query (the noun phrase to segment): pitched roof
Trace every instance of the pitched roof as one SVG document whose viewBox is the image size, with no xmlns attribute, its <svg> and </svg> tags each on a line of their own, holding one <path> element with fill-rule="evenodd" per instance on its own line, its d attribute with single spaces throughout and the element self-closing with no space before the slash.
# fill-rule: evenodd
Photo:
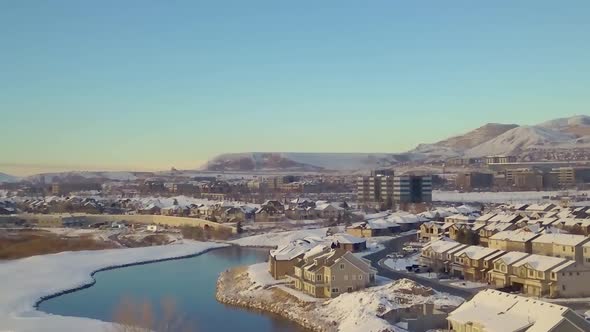
<svg viewBox="0 0 590 332">
<path fill-rule="evenodd" d="M 513 266 L 518 267 L 522 266 L 526 264 L 530 266 L 533 269 L 539 271 L 546 271 L 557 266 L 562 264 L 566 262 L 567 260 L 563 258 L 553 257 L 533 254 L 513 264 Z"/>
<path fill-rule="evenodd" d="M 475 260 L 481 259 L 492 254 L 494 254 L 499 251 L 498 249 L 488 248 L 487 247 L 475 246 L 472 245 L 465 248 L 454 254 L 456 256 L 460 256 L 464 254 L 471 259 L 477 259 Z"/>
<path fill-rule="evenodd" d="M 517 230 L 513 231 L 502 231 L 491 236 L 490 239 L 495 240 L 499 240 L 519 242 L 526 242 L 531 240 L 539 236 L 539 234 L 533 232 L 529 232 L 521 230 Z"/>
<path fill-rule="evenodd" d="M 509 252 L 495 260 L 495 262 L 500 260 L 510 265 L 530 255 L 527 253 L 512 251 L 513 252 Z"/>
<path fill-rule="evenodd" d="M 589 239 L 583 235 L 579 235 L 556 233 L 548 233 L 541 236 L 537 238 L 532 241 L 534 243 L 538 243 L 563 245 L 574 246 L 587 242 Z"/>
<path fill-rule="evenodd" d="M 448 320 L 466 324 L 470 322 L 480 325 L 488 332 L 505 332 L 524 331 L 531 332 L 554 331 L 565 318 L 564 315 L 572 313 L 570 309 L 562 306 L 545 302 L 492 290 L 479 291 L 470 301 L 466 302 L 449 314 Z M 585 331 L 590 325 L 584 327 Z"/>
</svg>

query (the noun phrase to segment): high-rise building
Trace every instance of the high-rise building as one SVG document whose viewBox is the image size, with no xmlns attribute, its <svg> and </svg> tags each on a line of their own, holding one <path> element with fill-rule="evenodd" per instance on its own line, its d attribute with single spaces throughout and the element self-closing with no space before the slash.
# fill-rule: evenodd
<svg viewBox="0 0 590 332">
<path fill-rule="evenodd" d="M 370 176 L 359 176 L 357 179 L 357 200 L 360 205 L 375 207 L 391 208 L 393 203 L 393 170 L 373 170 Z"/>
<path fill-rule="evenodd" d="M 432 201 L 432 177 L 430 176 L 412 175 L 394 176 L 393 198 L 394 204 L 421 203 L 427 203 Z"/>
<path fill-rule="evenodd" d="M 490 173 L 472 172 L 468 172 L 466 173 L 461 173 L 457 174 L 456 181 L 456 186 L 460 189 L 466 190 L 479 189 L 491 188 L 494 183 L 494 175 Z"/>
</svg>

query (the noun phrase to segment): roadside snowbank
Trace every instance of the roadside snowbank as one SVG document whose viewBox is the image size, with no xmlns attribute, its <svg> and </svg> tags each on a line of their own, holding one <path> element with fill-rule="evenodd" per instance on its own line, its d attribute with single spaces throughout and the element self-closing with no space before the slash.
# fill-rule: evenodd
<svg viewBox="0 0 590 332">
<path fill-rule="evenodd" d="M 95 251 L 64 252 L 55 254 L 35 256 L 17 260 L 0 262 L 0 326 L 0 330 L 17 331 L 76 331 L 98 331 L 103 332 L 109 328 L 112 324 L 92 319 L 71 317 L 48 314 L 36 310 L 35 305 L 42 299 L 74 289 L 93 284 L 94 280 L 92 276 L 95 271 L 118 267 L 196 255 L 211 249 L 222 247 L 227 245 L 215 243 L 204 243 L 185 240 L 183 244 L 126 249 L 114 249 Z"/>
</svg>

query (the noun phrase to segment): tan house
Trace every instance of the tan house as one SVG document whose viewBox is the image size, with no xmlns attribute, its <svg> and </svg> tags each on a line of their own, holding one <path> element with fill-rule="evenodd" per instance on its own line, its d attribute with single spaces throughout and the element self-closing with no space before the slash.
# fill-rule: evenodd
<svg viewBox="0 0 590 332">
<path fill-rule="evenodd" d="M 419 229 L 419 239 L 423 241 L 428 241 L 435 240 L 443 236 L 444 236 L 445 231 L 440 223 L 435 222 L 431 221 L 432 222 L 427 222 L 422 224 Z M 447 225 L 452 225 L 452 222 Z"/>
<path fill-rule="evenodd" d="M 489 264 L 490 260 L 495 259 L 506 253 L 501 250 L 477 246 L 469 246 L 452 254 L 453 259 L 451 265 L 451 274 L 457 277 L 463 277 L 467 280 L 474 281 L 487 279 L 487 271 L 492 268 Z M 483 266 L 486 261 L 487 266 Z"/>
<path fill-rule="evenodd" d="M 332 205 L 334 204 L 327 203 L 323 203 L 325 204 L 320 204 L 316 206 L 315 210 L 318 216 L 319 217 L 325 219 L 332 220 L 336 220 L 340 218 L 344 215 L 345 210 L 343 208 Z"/>
<path fill-rule="evenodd" d="M 580 263 L 584 262 L 583 249 L 583 244 L 587 243 L 589 239 L 582 235 L 578 235 L 554 233 L 544 234 L 539 237 L 532 240 L 532 253 L 535 254 L 569 259 Z"/>
<path fill-rule="evenodd" d="M 590 266 L 590 242 L 587 242 L 582 245 L 583 251 L 583 264 L 587 265 L 585 266 Z"/>
<path fill-rule="evenodd" d="M 488 246 L 489 238 L 495 234 L 499 232 L 509 230 L 513 230 L 517 228 L 516 224 L 512 223 L 504 223 L 494 222 L 496 223 L 491 223 L 479 229 L 478 233 L 479 237 L 480 245 L 486 247 Z"/>
<path fill-rule="evenodd" d="M 367 287 L 374 284 L 376 279 L 376 270 L 372 268 L 369 262 L 363 258 L 359 258 L 347 251 L 340 249 L 332 249 L 326 252 L 308 253 L 294 265 L 294 275 L 293 279 L 295 288 L 309 295 L 320 298 L 333 298 L 343 293 L 356 291 Z"/>
<path fill-rule="evenodd" d="M 308 252 L 313 248 L 315 251 L 329 250 L 329 247 L 323 246 L 327 249 L 323 249 L 322 247 L 314 248 L 319 243 L 311 239 L 302 239 L 291 242 L 286 245 L 270 251 L 269 256 L 269 272 L 273 277 L 275 279 L 280 279 L 294 275 L 294 264 Z"/>
<path fill-rule="evenodd" d="M 450 330 L 458 332 L 524 332 L 528 331 L 545 332 L 574 332 L 590 331 L 590 323 L 569 308 L 554 304 L 493 290 L 486 290 L 478 293 L 470 300 L 466 302 L 450 313 L 447 318 Z"/>
<path fill-rule="evenodd" d="M 454 241 L 442 240 L 437 240 L 432 242 L 431 242 L 424 247 L 421 252 L 421 259 L 423 263 L 429 265 L 433 271 L 448 272 L 449 265 L 450 263 L 450 259 L 447 255 L 448 252 L 454 249 L 460 249 L 466 247 L 465 245 L 459 243 Z"/>
<path fill-rule="evenodd" d="M 551 278 L 551 270 L 560 266 L 563 264 L 568 262 L 568 260 L 561 258 L 545 256 L 533 254 L 526 257 L 512 264 L 512 273 L 509 277 L 510 286 L 521 289 L 521 292 L 527 295 L 539 297 L 546 296 L 550 296 L 551 292 L 551 287 L 554 282 Z"/>
<path fill-rule="evenodd" d="M 488 247 L 501 250 L 508 251 L 517 251 L 527 253 L 532 253 L 532 240 L 542 235 L 531 232 L 522 230 L 515 230 L 513 231 L 503 231 L 495 234 L 489 238 Z"/>
<path fill-rule="evenodd" d="M 510 280 L 509 276 L 514 274 L 513 268 L 513 264 L 529 256 L 529 254 L 523 252 L 513 251 L 514 252 L 509 252 L 499 258 L 494 260 L 492 268 L 488 273 L 488 280 L 491 285 L 495 287 L 500 288 L 506 287 L 510 285 Z"/>
</svg>

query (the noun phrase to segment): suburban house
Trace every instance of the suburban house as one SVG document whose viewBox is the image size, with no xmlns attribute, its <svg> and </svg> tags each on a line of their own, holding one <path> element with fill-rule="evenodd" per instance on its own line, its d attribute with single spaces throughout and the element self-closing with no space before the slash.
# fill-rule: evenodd
<svg viewBox="0 0 590 332">
<path fill-rule="evenodd" d="M 500 288 L 506 287 L 510 285 L 510 281 L 509 276 L 514 273 L 512 269 L 514 263 L 525 258 L 530 255 L 524 252 L 513 251 L 505 254 L 494 261 L 492 268 L 488 273 L 488 282 L 495 287 Z"/>
<path fill-rule="evenodd" d="M 486 290 L 478 293 L 470 300 L 466 302 L 450 313 L 447 318 L 450 330 L 458 332 L 520 332 L 533 331 L 537 332 L 580 331 L 590 331 L 590 323 L 569 308 L 554 304 L 492 290 Z"/>
<path fill-rule="evenodd" d="M 283 220 L 285 216 L 283 213 L 283 210 L 279 209 L 272 205 L 263 205 L 260 209 L 255 212 L 255 222 L 278 222 Z"/>
<path fill-rule="evenodd" d="M 539 237 L 532 240 L 532 253 L 534 254 L 557 257 L 561 257 L 575 261 L 580 263 L 584 262 L 583 249 L 583 245 L 589 241 L 589 238 L 582 235 L 578 235 L 554 233 L 544 234 Z"/>
<path fill-rule="evenodd" d="M 379 220 L 375 220 L 365 221 L 355 223 L 350 226 L 346 228 L 346 232 L 351 235 L 358 237 L 366 237 L 383 236 L 387 236 L 396 233 L 400 232 L 400 225 L 394 222 L 389 222 L 383 219 Z"/>
<path fill-rule="evenodd" d="M 361 238 L 353 236 L 349 234 L 338 233 L 328 237 L 328 240 L 332 242 L 332 248 L 339 248 L 347 251 L 354 252 L 352 253 L 363 251 L 367 249 L 366 240 L 365 238 Z"/>
<path fill-rule="evenodd" d="M 319 242 L 310 238 L 293 241 L 286 245 L 270 251 L 269 256 L 269 272 L 274 279 L 279 279 L 294 275 L 294 265 L 298 259 L 303 257 L 309 250 L 318 245 Z"/>
<path fill-rule="evenodd" d="M 481 246 L 488 246 L 489 238 L 495 234 L 499 232 L 509 230 L 513 230 L 517 228 L 516 224 L 510 223 L 503 223 L 495 222 L 487 225 L 479 229 L 478 233 L 479 237 L 479 241 Z"/>
<path fill-rule="evenodd" d="M 445 235 L 446 229 L 453 224 L 451 223 L 442 225 L 439 223 L 432 221 L 424 223 L 420 226 L 418 235 L 420 240 L 424 241 L 428 241 L 435 240 Z M 442 227 L 448 225 L 446 228 Z"/>
<path fill-rule="evenodd" d="M 429 265 L 432 269 L 434 271 L 448 272 L 449 258 L 446 254 L 451 250 L 459 248 L 460 249 L 466 247 L 465 245 L 459 243 L 454 241 L 444 240 L 441 239 L 431 242 L 424 247 L 421 252 L 421 259 L 424 263 Z"/>
<path fill-rule="evenodd" d="M 318 217 L 329 220 L 336 220 L 340 218 L 344 215 L 345 210 L 342 208 L 329 203 L 324 203 L 317 206 L 316 206 L 315 210 L 318 216 Z"/>
<path fill-rule="evenodd" d="M 570 261 L 563 258 L 551 257 L 533 254 L 526 257 L 512 264 L 512 270 L 513 274 L 509 276 L 510 285 L 521 290 L 525 294 L 538 297 L 545 296 L 549 296 L 551 292 L 551 287 L 554 283 L 554 280 L 551 280 L 551 270 L 552 270 Z"/>
<path fill-rule="evenodd" d="M 527 253 L 532 253 L 532 241 L 536 238 L 542 235 L 541 234 L 520 230 L 516 230 L 512 231 L 504 231 L 497 233 L 490 237 L 488 243 L 488 247 L 501 250 L 508 251 L 517 251 Z"/>
<path fill-rule="evenodd" d="M 246 215 L 243 209 L 239 207 L 229 206 L 219 206 L 214 213 L 218 222 L 233 222 L 235 223 L 240 222 L 244 222 L 246 218 Z"/>
<path fill-rule="evenodd" d="M 590 242 L 587 242 L 582 245 L 583 249 L 583 263 L 588 266 L 590 266 Z"/>
<path fill-rule="evenodd" d="M 362 289 L 374 284 L 376 279 L 376 270 L 372 268 L 369 262 L 363 258 L 359 258 L 347 251 L 340 249 L 330 249 L 329 251 L 307 252 L 294 266 L 294 285 L 296 289 L 300 290 L 309 295 L 320 298 L 331 298 L 336 297 L 342 293 L 351 292 Z"/>
<path fill-rule="evenodd" d="M 457 277 L 463 277 L 467 280 L 474 281 L 487 279 L 487 271 L 491 269 L 490 262 L 506 253 L 501 250 L 477 246 L 468 246 L 452 254 L 453 259 L 451 265 L 451 274 Z"/>
</svg>

